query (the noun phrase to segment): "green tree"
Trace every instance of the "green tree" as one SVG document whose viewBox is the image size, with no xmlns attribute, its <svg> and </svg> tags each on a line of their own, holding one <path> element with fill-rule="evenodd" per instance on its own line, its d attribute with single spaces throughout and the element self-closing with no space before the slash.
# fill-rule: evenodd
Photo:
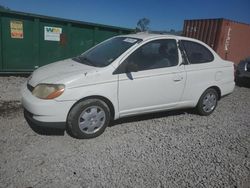
<svg viewBox="0 0 250 188">
<path fill-rule="evenodd" d="M 147 18 L 144 18 L 140 19 L 137 23 L 137 25 L 136 30 L 138 31 L 145 32 L 143 31 L 148 31 L 149 29 L 150 20 Z"/>
<path fill-rule="evenodd" d="M 9 8 L 2 5 L 0 5 L 0 10 L 11 10 Z"/>
</svg>

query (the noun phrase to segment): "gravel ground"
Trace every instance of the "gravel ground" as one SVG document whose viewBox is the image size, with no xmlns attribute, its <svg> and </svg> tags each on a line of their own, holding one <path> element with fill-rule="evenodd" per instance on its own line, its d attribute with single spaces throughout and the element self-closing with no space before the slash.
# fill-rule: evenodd
<svg viewBox="0 0 250 188">
<path fill-rule="evenodd" d="M 132 187 L 241 187 L 250 187 L 250 88 L 236 87 L 234 93 L 220 100 L 216 110 L 210 117 L 201 117 L 188 110 L 159 113 L 124 119 L 115 122 L 113 126 L 107 128 L 104 134 L 97 138 L 88 140 L 77 140 L 62 132 L 48 132 L 49 135 L 41 135 L 36 133 L 31 129 L 23 118 L 19 91 L 20 86 L 26 78 L 14 77 L 0 77 L 0 187 Z"/>
</svg>

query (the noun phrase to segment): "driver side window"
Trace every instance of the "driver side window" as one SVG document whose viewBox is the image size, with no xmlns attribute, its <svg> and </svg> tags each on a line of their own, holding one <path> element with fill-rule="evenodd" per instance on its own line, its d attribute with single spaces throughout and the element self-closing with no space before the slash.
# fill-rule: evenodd
<svg viewBox="0 0 250 188">
<path fill-rule="evenodd" d="M 146 70 L 162 68 L 168 67 L 175 66 L 178 64 L 178 51 L 177 47 L 176 40 L 172 39 L 160 39 L 162 40 L 157 40 L 147 43 L 139 48 L 134 52 L 122 63 L 118 69 L 120 69 L 120 73 L 128 72 L 130 71 L 125 68 L 127 67 L 131 67 L 131 66 L 138 71 L 142 71 Z"/>
</svg>

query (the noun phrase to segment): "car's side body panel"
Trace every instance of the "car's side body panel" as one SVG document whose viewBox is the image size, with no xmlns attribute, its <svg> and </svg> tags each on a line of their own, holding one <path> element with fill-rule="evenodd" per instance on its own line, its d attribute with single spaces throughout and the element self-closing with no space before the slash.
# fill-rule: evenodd
<svg viewBox="0 0 250 188">
<path fill-rule="evenodd" d="M 100 83 L 93 85 L 82 86 L 78 87 L 70 88 L 68 92 L 69 93 L 63 100 L 67 99 L 66 98 L 71 99 L 69 98 L 74 98 L 76 104 L 79 101 L 85 99 L 83 98 L 88 98 L 96 96 L 97 97 L 101 97 L 105 98 L 111 102 L 114 108 L 114 119 L 120 118 L 119 117 L 118 105 L 117 90 L 117 84 L 118 86 L 117 80 L 112 80 L 114 81 Z M 72 96 L 71 93 L 74 93 Z"/>
<path fill-rule="evenodd" d="M 186 77 L 186 73 L 183 66 L 178 66 L 181 64 L 182 60 L 180 51 L 178 50 L 179 61 L 177 66 L 155 69 L 147 70 L 143 71 L 119 74 L 118 94 L 119 106 L 119 117 L 129 116 L 135 114 L 170 109 L 178 105 L 182 96 Z M 116 69 L 120 65 L 135 51 L 144 45 L 150 42 L 161 39 L 172 39 L 176 40 L 175 37 L 168 37 L 168 38 L 160 36 L 161 37 L 145 40 L 138 45 L 135 45 L 131 50 L 126 53 L 117 61 L 113 64 Z"/>
<path fill-rule="evenodd" d="M 118 102 L 117 94 L 118 82 L 118 75 L 114 75 L 112 74 L 115 69 L 111 66 L 108 67 L 101 71 L 95 71 L 81 75 L 81 78 L 78 79 L 73 82 L 68 84 L 68 86 L 65 91 L 64 94 L 56 99 L 58 101 L 65 101 L 74 100 L 75 102 L 74 104 L 83 99 L 86 98 L 97 96 L 105 98 L 111 102 L 114 108 L 115 114 L 114 112 L 115 117 L 113 118 L 117 119 L 119 117 Z M 70 110 L 69 108 L 68 111 Z"/>
<path fill-rule="evenodd" d="M 197 103 L 200 97 L 204 91 L 210 87 L 214 86 L 219 88 L 222 96 L 232 92 L 234 87 L 233 64 L 231 66 L 228 62 L 229 65 L 225 66 L 221 65 L 221 63 L 216 61 L 208 63 L 201 64 L 185 65 L 185 69 L 187 74 L 187 79 L 184 94 L 182 100 L 184 102 L 186 102 L 192 106 L 196 106 Z"/>
<path fill-rule="evenodd" d="M 184 70 L 184 66 L 175 66 L 166 68 L 135 72 L 126 74 L 119 74 L 119 86 L 118 90 L 119 108 L 120 115 L 121 117 L 133 114 L 144 113 L 148 111 L 157 110 L 167 109 L 176 106 L 179 102 L 182 96 L 183 91 L 185 84 L 186 75 Z"/>
</svg>

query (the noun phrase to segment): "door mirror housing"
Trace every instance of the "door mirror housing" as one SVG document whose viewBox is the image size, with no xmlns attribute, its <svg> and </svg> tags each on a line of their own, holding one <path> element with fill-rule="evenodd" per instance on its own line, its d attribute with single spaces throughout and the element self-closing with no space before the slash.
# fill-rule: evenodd
<svg viewBox="0 0 250 188">
<path fill-rule="evenodd" d="M 127 64 L 126 69 L 126 73 L 134 72 L 138 72 L 138 66 L 135 64 L 130 62 L 130 63 Z"/>
<path fill-rule="evenodd" d="M 132 62 L 127 61 L 129 60 L 125 60 L 113 73 L 114 75 L 117 74 L 129 73 L 134 72 L 138 72 L 138 65 L 137 65 Z"/>
</svg>

